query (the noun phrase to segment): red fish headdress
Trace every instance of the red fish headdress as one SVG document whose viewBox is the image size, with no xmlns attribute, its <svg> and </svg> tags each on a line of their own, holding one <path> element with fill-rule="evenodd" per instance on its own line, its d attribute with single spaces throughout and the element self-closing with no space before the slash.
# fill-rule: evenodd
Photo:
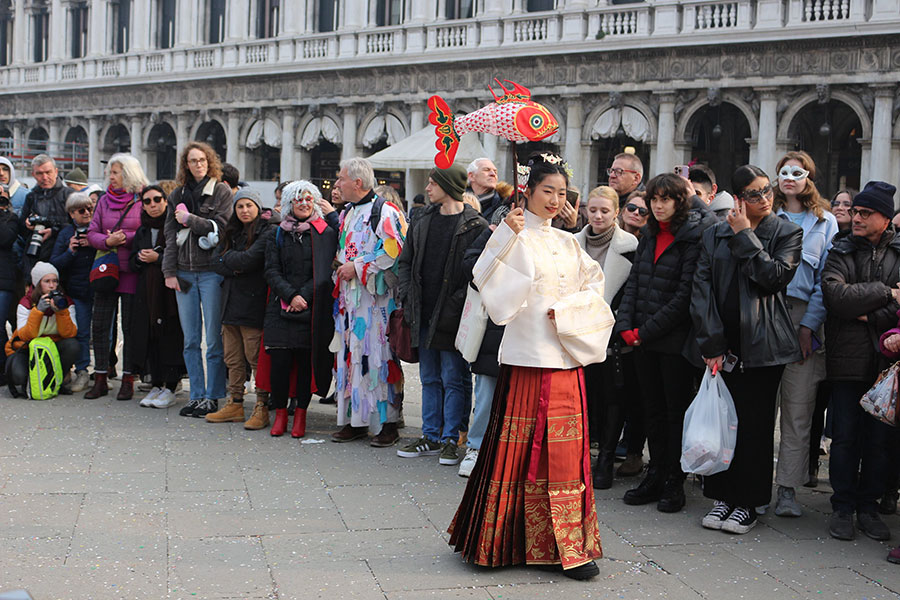
<svg viewBox="0 0 900 600">
<path fill-rule="evenodd" d="M 546 107 L 531 100 L 531 94 L 528 89 L 514 82 L 503 80 L 512 87 L 506 88 L 500 80 L 494 79 L 504 92 L 504 96 L 498 96 L 489 85 L 489 89 L 496 101 L 471 113 L 461 116 L 454 116 L 445 100 L 436 94 L 428 99 L 428 106 L 431 110 L 428 121 L 434 125 L 437 138 L 435 146 L 439 153 L 435 156 L 435 166 L 444 169 L 452 165 L 458 149 L 460 137 L 469 132 L 482 132 L 501 137 L 513 142 L 539 141 L 554 134 L 559 128 L 558 122 Z"/>
</svg>

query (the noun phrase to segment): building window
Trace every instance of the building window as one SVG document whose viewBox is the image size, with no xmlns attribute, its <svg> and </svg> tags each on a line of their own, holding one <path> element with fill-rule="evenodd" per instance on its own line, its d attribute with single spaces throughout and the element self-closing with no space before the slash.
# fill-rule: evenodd
<svg viewBox="0 0 900 600">
<path fill-rule="evenodd" d="M 131 0 L 119 0 L 110 3 L 110 26 L 108 30 L 112 32 L 111 41 L 111 52 L 121 54 L 128 51 L 130 42 L 130 32 Z"/>
<path fill-rule="evenodd" d="M 279 32 L 279 28 L 280 0 L 257 0 L 256 26 L 256 32 L 257 38 L 269 38 L 276 37 Z"/>
<path fill-rule="evenodd" d="M 37 63 L 46 61 L 48 56 L 49 18 L 49 11 L 45 8 L 37 10 L 33 15 L 33 62 Z"/>
<path fill-rule="evenodd" d="M 533 12 L 550 11 L 556 9 L 556 0 L 527 0 L 526 7 L 527 12 Z"/>
<path fill-rule="evenodd" d="M 8 13 L 0 13 L 0 66 L 7 66 L 11 64 L 12 60 L 13 36 L 13 16 Z"/>
<path fill-rule="evenodd" d="M 220 43 L 224 40 L 226 32 L 225 18 L 226 4 L 226 0 L 208 0 L 208 10 L 206 11 L 209 20 L 207 29 L 208 33 L 207 42 L 210 44 L 216 44 Z"/>
<path fill-rule="evenodd" d="M 173 47 L 175 42 L 175 27 L 176 5 L 175 0 L 159 0 L 157 6 L 157 47 L 161 49 L 168 49 Z"/>
<path fill-rule="evenodd" d="M 447 19 L 466 19 L 474 17 L 474 0 L 446 0 L 446 13 L 445 15 Z"/>
<path fill-rule="evenodd" d="M 82 58 L 87 54 L 88 32 L 89 14 L 86 2 L 72 5 L 69 11 L 70 21 L 70 57 L 75 59 Z"/>
<path fill-rule="evenodd" d="M 385 26 L 398 25 L 402 23 L 405 12 L 405 0 L 376 0 L 376 17 L 375 22 L 377 26 Z"/>
<path fill-rule="evenodd" d="M 335 31 L 338 26 L 338 4 L 337 0 L 318 0 L 317 5 L 317 13 L 316 17 L 317 27 L 317 31 L 322 32 L 328 32 Z"/>
</svg>

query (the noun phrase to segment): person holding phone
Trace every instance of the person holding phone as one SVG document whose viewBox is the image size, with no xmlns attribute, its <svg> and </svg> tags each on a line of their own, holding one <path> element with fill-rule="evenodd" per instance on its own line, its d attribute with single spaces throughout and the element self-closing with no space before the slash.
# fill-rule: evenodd
<svg viewBox="0 0 900 600">
<path fill-rule="evenodd" d="M 839 228 L 834 215 L 829 212 L 828 201 L 821 197 L 815 185 L 815 163 L 806 152 L 790 151 L 777 163 L 778 185 L 774 190 L 773 208 L 778 216 L 803 228 L 803 245 L 802 260 L 786 291 L 788 306 L 802 352 L 802 360 L 785 366 L 780 389 L 780 440 L 775 481 L 778 486 L 775 515 L 785 517 L 799 517 L 803 512 L 795 497 L 795 489 L 808 481 L 810 469 L 810 436 L 818 386 L 825 378 L 825 354 L 821 341 L 826 313 L 821 285 L 821 276 L 832 240 Z"/>
<path fill-rule="evenodd" d="M 703 235 L 692 291 L 690 310 L 698 348 L 689 349 L 689 357 L 699 364 L 704 364 L 724 379 L 733 399 L 738 418 L 737 442 L 729 470 L 704 478 L 703 495 L 714 500 L 714 506 L 702 520 L 702 527 L 738 534 L 746 533 L 758 523 L 755 507 L 768 505 L 771 495 L 776 395 L 785 365 L 801 359 L 800 345 L 792 322 L 785 292 L 801 261 L 803 229 L 772 214 L 773 189 L 768 176 L 758 166 L 744 165 L 736 170 L 731 179 L 735 188 L 735 207 L 724 222 L 706 230 Z"/>
</svg>

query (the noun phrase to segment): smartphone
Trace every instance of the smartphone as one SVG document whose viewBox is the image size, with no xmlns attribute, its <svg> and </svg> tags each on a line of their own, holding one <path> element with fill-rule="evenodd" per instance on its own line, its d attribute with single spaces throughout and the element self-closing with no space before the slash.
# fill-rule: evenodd
<svg viewBox="0 0 900 600">
<path fill-rule="evenodd" d="M 193 285 L 181 277 L 177 277 L 178 282 L 181 292 L 184 293 L 188 292 Z"/>
<path fill-rule="evenodd" d="M 568 189 L 566 193 L 566 197 L 567 201 L 570 205 L 574 207 L 578 199 L 580 194 L 576 190 Z"/>
<path fill-rule="evenodd" d="M 820 348 L 822 347 L 822 344 L 818 337 L 815 333 L 812 333 L 811 338 L 811 346 L 812 352 L 816 352 Z"/>
<path fill-rule="evenodd" d="M 737 356 L 730 352 L 725 356 L 723 363 L 722 370 L 727 373 L 731 373 L 738 364 L 739 360 Z"/>
<path fill-rule="evenodd" d="M 674 167 L 674 173 L 679 176 L 688 180 L 689 176 L 690 167 L 687 165 L 678 165 Z"/>
</svg>

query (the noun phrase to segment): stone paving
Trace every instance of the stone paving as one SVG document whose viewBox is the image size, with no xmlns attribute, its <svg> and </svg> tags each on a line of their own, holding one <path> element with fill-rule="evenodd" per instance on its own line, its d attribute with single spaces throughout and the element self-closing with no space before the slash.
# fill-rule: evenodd
<svg viewBox="0 0 900 600">
<path fill-rule="evenodd" d="M 466 484 L 453 467 L 439 466 L 436 458 L 400 459 L 393 449 L 375 449 L 362 442 L 337 445 L 327 440 L 334 428 L 334 407 L 311 404 L 307 439 L 273 438 L 265 431 L 248 432 L 239 424 L 214 425 L 177 415 L 180 404 L 168 410 L 142 409 L 135 401 L 117 402 L 112 396 L 92 402 L 70 396 L 43 402 L 0 398 L 5 417 L 0 421 L 0 591 L 26 587 L 36 599 L 152 599 L 173 598 L 415 600 L 519 600 L 553 598 L 687 599 L 900 598 L 900 568 L 884 561 L 891 546 L 862 537 L 850 543 L 829 539 L 824 526 L 829 509 L 827 484 L 798 491 L 806 515 L 793 521 L 768 515 L 745 537 L 704 530 L 698 524 L 708 505 L 696 485 L 690 485 L 687 509 L 676 515 L 659 514 L 653 506 L 629 507 L 620 498 L 637 480 L 617 480 L 612 490 L 596 494 L 605 559 L 598 561 L 602 575 L 590 582 L 572 582 L 556 572 L 524 567 L 490 570 L 466 565 L 448 548 L 446 529 Z M 409 370 L 405 439 L 417 437 L 420 408 L 415 370 Z M 890 516 L 886 521 L 900 538 L 900 519 Z"/>
</svg>

